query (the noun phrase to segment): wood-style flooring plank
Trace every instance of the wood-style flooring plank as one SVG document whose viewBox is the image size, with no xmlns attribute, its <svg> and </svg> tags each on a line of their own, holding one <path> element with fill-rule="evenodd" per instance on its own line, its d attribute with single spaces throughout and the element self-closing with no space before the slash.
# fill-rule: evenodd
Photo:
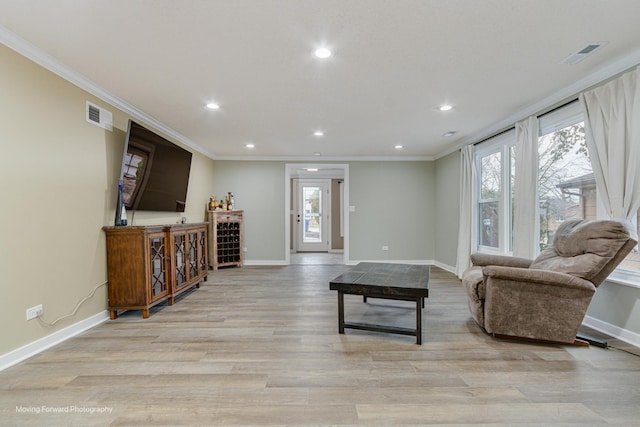
<svg viewBox="0 0 640 427">
<path fill-rule="evenodd" d="M 423 346 L 415 345 L 415 337 L 351 330 L 338 335 L 337 314 L 337 293 L 329 290 L 329 281 L 350 267 L 342 265 L 292 265 L 284 267 L 242 267 L 210 271 L 209 281 L 179 297 L 174 305 L 161 304 L 151 309 L 150 317 L 143 320 L 139 311 L 122 312 L 116 320 L 106 322 L 0 373 L 0 425 L 116 425 L 224 425 L 228 426 L 297 425 L 495 425 L 640 425 L 640 358 L 625 351 L 640 353 L 636 347 L 605 337 L 618 350 L 516 342 L 494 339 L 483 332 L 470 317 L 462 284 L 453 275 L 433 266 L 428 299 L 423 314 Z M 366 305 L 359 296 L 345 296 L 346 320 L 414 328 L 416 307 L 407 302 L 370 299 Z"/>
</svg>

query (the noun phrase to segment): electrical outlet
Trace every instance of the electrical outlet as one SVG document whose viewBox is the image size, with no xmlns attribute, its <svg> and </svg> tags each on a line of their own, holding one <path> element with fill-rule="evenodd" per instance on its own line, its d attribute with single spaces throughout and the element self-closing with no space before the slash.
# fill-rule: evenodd
<svg viewBox="0 0 640 427">
<path fill-rule="evenodd" d="M 382 246 L 382 251 L 387 251 L 389 250 L 389 246 L 385 245 Z"/>
<path fill-rule="evenodd" d="M 43 314 L 43 305 L 41 304 L 27 309 L 26 312 L 26 320 L 30 320 L 35 318 Z"/>
<path fill-rule="evenodd" d="M 243 252 L 247 252 L 247 248 L 245 247 L 243 247 Z"/>
</svg>

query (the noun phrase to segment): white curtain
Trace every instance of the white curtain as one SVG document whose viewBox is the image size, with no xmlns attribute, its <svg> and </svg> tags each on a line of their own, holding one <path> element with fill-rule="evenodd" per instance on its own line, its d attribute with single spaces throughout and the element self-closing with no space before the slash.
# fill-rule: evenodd
<svg viewBox="0 0 640 427">
<path fill-rule="evenodd" d="M 584 110 L 586 141 L 600 197 L 610 217 L 618 220 L 631 221 L 640 207 L 640 71 L 636 69 L 602 86 L 580 94 L 580 100 Z"/>
<path fill-rule="evenodd" d="M 473 190 L 475 170 L 474 159 L 474 145 L 467 145 L 461 149 L 460 184 L 459 223 L 458 244 L 456 266 L 456 274 L 460 279 L 464 271 L 471 265 L 470 256 L 472 247 L 473 235 Z"/>
<path fill-rule="evenodd" d="M 513 246 L 513 255 L 524 258 L 533 259 L 537 254 L 536 245 L 538 244 L 539 226 L 537 215 L 537 192 L 538 170 L 538 119 L 534 115 L 515 124 L 516 142 L 515 154 L 514 203 Z"/>
</svg>

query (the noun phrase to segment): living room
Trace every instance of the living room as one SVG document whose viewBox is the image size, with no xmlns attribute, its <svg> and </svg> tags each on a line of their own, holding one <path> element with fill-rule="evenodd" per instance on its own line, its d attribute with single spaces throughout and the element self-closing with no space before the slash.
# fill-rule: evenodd
<svg viewBox="0 0 640 427">
<path fill-rule="evenodd" d="M 347 227 L 344 252 L 346 263 L 329 272 L 336 273 L 360 261 L 390 261 L 433 265 L 434 276 L 455 285 L 460 219 L 460 147 L 486 139 L 530 115 L 545 112 L 588 89 L 635 68 L 640 62 L 637 46 L 637 26 L 630 17 L 638 16 L 635 2 L 619 2 L 617 10 L 602 12 L 600 2 L 589 2 L 597 18 L 615 16 L 627 39 L 615 40 L 575 67 L 580 67 L 575 80 L 567 79 L 553 93 L 537 92 L 534 98 L 511 106 L 510 112 L 497 120 L 476 126 L 454 142 L 444 137 L 436 154 L 372 156 L 292 156 L 262 157 L 256 154 L 219 156 L 176 131 L 156 115 L 128 103 L 97 84 L 99 75 L 134 72 L 111 55 L 97 65 L 98 71 L 88 79 L 58 57 L 61 53 L 43 51 L 11 25 L 26 19 L 29 0 L 23 5 L 1 4 L 0 59 L 3 71 L 0 81 L 3 194 L 5 200 L 1 224 L 4 309 L 0 314 L 4 326 L 0 346 L 0 370 L 6 375 L 34 357 L 46 357 L 48 350 L 68 345 L 85 331 L 93 335 L 92 344 L 108 352 L 110 339 L 99 345 L 99 328 L 113 323 L 108 320 L 106 245 L 102 227 L 113 225 L 117 190 L 128 121 L 134 119 L 193 153 L 185 212 L 180 213 L 128 212 L 130 223 L 137 225 L 175 224 L 185 217 L 188 223 L 203 221 L 205 206 L 210 197 L 233 191 L 239 208 L 245 211 L 245 267 L 209 275 L 210 287 L 221 286 L 229 296 L 234 292 L 228 284 L 235 281 L 255 282 L 271 268 L 288 267 L 291 220 L 286 209 L 290 188 L 287 181 L 287 165 L 339 164 L 347 173 Z M 523 359 L 535 359 L 539 369 L 540 359 L 556 357 L 580 366 L 580 376 L 574 371 L 562 371 L 559 377 L 579 376 L 573 387 L 588 381 L 588 366 L 623 364 L 613 351 L 505 344 L 482 334 L 480 329 L 473 329 L 466 305 L 447 312 L 427 302 L 426 325 L 432 310 L 444 312 L 426 329 L 424 347 L 428 347 L 428 336 L 437 337 L 441 352 L 457 350 L 446 346 L 447 321 L 460 326 L 453 336 L 485 345 Z M 599 287 L 583 324 L 636 347 L 640 346 L 640 288 L 637 282 L 609 281 Z M 415 353 L 411 339 L 347 332 L 343 357 L 359 357 L 358 346 L 377 346 L 387 352 L 379 357 L 393 358 L 393 351 Z M 199 288 L 171 308 L 164 306 L 151 314 L 148 325 L 163 326 L 163 313 L 174 320 L 191 299 L 198 299 Z M 88 102 L 112 113 L 111 131 L 87 122 L 84 116 Z M 134 313 L 123 316 L 121 327 L 130 331 L 131 338 L 155 333 Z M 297 279 L 328 285 L 327 272 L 320 274 L 316 266 L 307 273 L 291 274 Z M 12 377 L 1 390 L 4 396 L 34 387 Z M 25 309 L 43 304 L 43 320 L 55 326 L 50 327 L 36 319 L 25 321 Z M 412 366 L 415 371 L 426 370 L 434 380 L 437 368 L 423 359 Z M 331 305 L 322 298 L 312 311 L 327 309 L 334 320 L 335 295 L 331 294 Z M 373 418 L 335 420 L 376 423 L 372 406 L 360 410 Z M 617 419 L 604 409 L 589 422 L 604 422 Z M 197 322 L 221 321 L 222 312 L 197 317 Z M 20 416 L 13 407 L 3 407 L 0 418 Z M 637 364 L 631 356 L 620 369 L 637 372 Z M 629 407 L 619 419 L 630 422 L 638 411 Z M 61 384 L 74 375 L 67 370 L 55 375 Z M 297 402 L 294 391 L 278 400 L 280 407 L 286 407 L 286 398 Z M 608 49 L 620 49 L 605 62 L 598 62 Z M 425 116 L 437 116 L 436 105 L 427 105 Z M 607 32 L 580 41 L 608 40 Z M 22 405 L 43 406 L 30 395 Z M 493 7 L 511 8 L 510 2 L 491 2 Z M 270 325 L 267 315 L 252 320 Z M 171 106 L 173 100 L 157 99 L 156 103 Z M 273 313 L 272 323 L 288 321 Z M 99 419 L 84 418 L 85 423 L 101 424 Z M 501 391 L 508 395 L 515 389 L 506 385 Z M 432 397 L 440 390 L 421 389 Z M 54 393 L 58 385 L 53 381 L 47 390 Z M 67 405 L 82 406 L 80 401 L 67 401 Z M 576 417 L 582 406 L 571 407 Z M 310 337 L 294 335 L 302 343 Z M 33 13 L 41 19 L 46 9 Z M 478 101 L 478 110 L 490 107 Z M 450 118 L 438 118 L 448 127 Z M 381 307 L 383 316 L 395 316 Z M 338 325 L 323 324 L 336 332 Z M 235 276 L 244 272 L 250 276 L 243 279 Z M 618 371 L 614 381 L 624 382 Z M 228 363 L 219 369 L 235 369 Z M 211 119 L 204 110 L 200 118 Z M 153 91 L 155 81 L 144 91 Z M 579 47 L 571 45 L 566 54 Z M 293 303 L 285 308 L 296 311 Z M 438 129 L 438 135 L 451 128 Z M 497 360 L 492 367 L 501 370 Z M 615 382 L 604 387 L 613 390 Z M 514 59 L 514 73 L 519 71 Z"/>
</svg>

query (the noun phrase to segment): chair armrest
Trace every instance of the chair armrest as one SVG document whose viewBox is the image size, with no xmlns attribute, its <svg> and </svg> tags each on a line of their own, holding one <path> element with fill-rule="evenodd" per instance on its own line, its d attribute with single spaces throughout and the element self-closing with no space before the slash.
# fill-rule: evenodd
<svg viewBox="0 0 640 427">
<path fill-rule="evenodd" d="M 573 342 L 596 289 L 592 283 L 581 278 L 562 273 L 536 269 L 514 268 L 495 266 L 482 267 L 486 289 L 484 312 L 485 316 L 484 325 L 486 331 L 494 334 L 556 342 L 569 343 Z"/>
<path fill-rule="evenodd" d="M 487 266 L 492 265 L 510 267 L 527 268 L 531 265 L 532 261 L 528 259 L 517 257 L 498 255 L 494 255 L 479 253 L 471 253 L 471 259 L 474 266 Z"/>
<path fill-rule="evenodd" d="M 517 268 L 491 265 L 483 267 L 483 273 L 485 280 L 490 277 L 491 278 L 520 282 L 530 282 L 533 286 L 540 285 L 548 285 L 556 287 L 560 287 L 576 289 L 582 289 L 593 293 L 596 289 L 592 283 L 579 277 L 563 273 L 546 270 L 522 268 Z"/>
</svg>

